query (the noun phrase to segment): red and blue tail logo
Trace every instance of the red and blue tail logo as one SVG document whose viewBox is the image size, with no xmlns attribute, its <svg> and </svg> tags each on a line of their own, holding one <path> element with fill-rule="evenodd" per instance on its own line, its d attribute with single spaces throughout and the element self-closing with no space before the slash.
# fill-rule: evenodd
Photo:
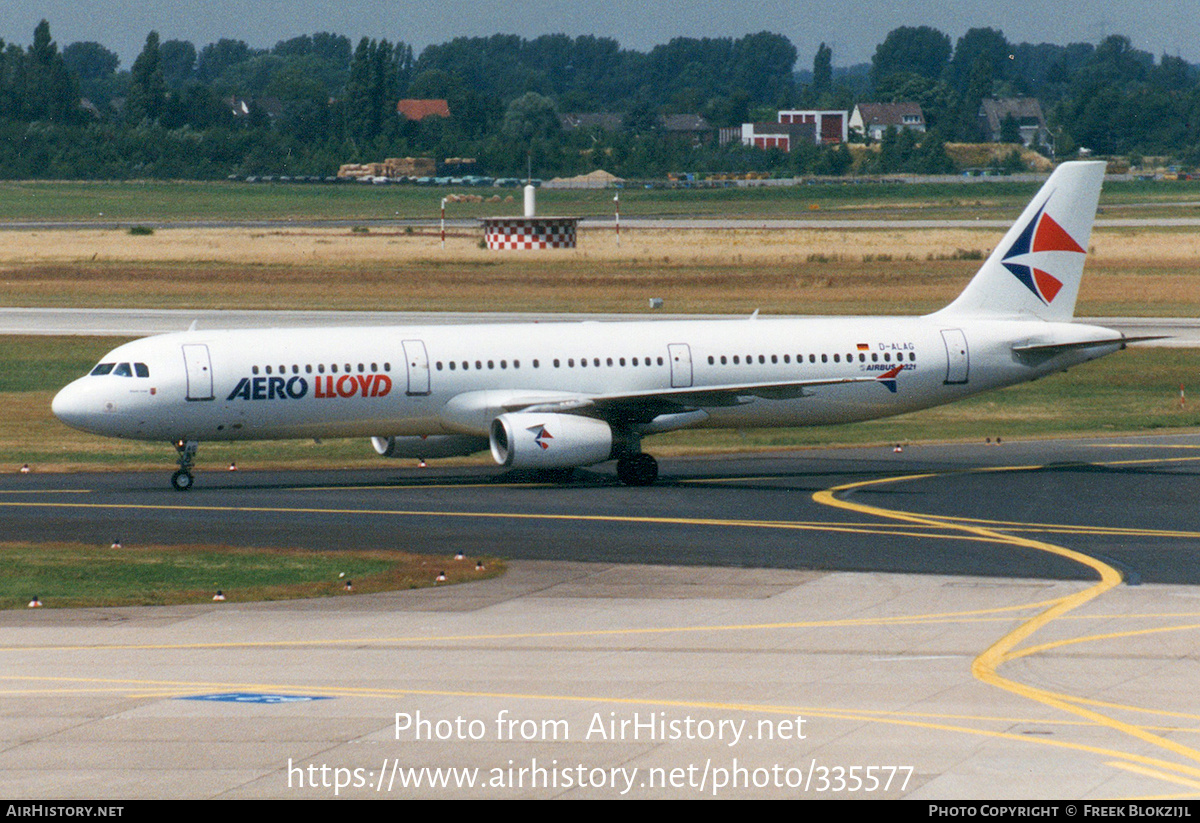
<svg viewBox="0 0 1200 823">
<path fill-rule="evenodd" d="M 1002 259 L 1002 264 L 1024 285 L 1047 306 L 1052 302 L 1063 286 L 1063 282 L 1035 264 L 1039 262 L 1038 255 L 1045 252 L 1069 252 L 1085 254 L 1085 250 L 1055 220 L 1045 213 L 1045 202 Z"/>
</svg>

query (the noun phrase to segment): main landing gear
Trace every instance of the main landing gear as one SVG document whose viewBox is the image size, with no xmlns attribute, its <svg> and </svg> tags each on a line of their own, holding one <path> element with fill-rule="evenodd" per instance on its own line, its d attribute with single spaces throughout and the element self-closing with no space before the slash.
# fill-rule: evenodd
<svg viewBox="0 0 1200 823">
<path fill-rule="evenodd" d="M 198 448 L 198 441 L 184 441 L 180 440 L 174 444 L 178 454 L 178 461 L 180 468 L 172 475 L 171 480 L 172 487 L 178 491 L 188 491 L 192 487 L 194 479 L 191 471 L 194 463 L 194 458 Z"/>
<path fill-rule="evenodd" d="M 616 467 L 619 480 L 624 484 L 631 486 L 649 486 L 658 478 L 658 465 L 656 459 L 648 454 L 640 452 L 639 453 L 618 459 Z"/>
</svg>

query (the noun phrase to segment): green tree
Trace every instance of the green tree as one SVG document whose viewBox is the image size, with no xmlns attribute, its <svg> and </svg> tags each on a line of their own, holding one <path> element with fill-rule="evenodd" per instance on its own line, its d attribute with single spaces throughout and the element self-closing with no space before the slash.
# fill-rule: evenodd
<svg viewBox="0 0 1200 823">
<path fill-rule="evenodd" d="M 243 41 L 222 38 L 215 43 L 207 45 L 201 50 L 197 58 L 196 77 L 201 83 L 208 84 L 220 77 L 228 68 L 249 59 L 259 52 L 254 51 Z"/>
<path fill-rule="evenodd" d="M 187 41 L 175 40 L 170 40 L 161 44 L 159 52 L 165 83 L 170 89 L 180 89 L 193 79 L 197 58 L 197 53 L 193 44 Z"/>
<path fill-rule="evenodd" d="M 95 105 L 99 111 L 104 112 L 110 109 L 109 104 L 114 97 L 124 96 L 121 86 L 122 80 L 116 73 L 120 62 L 117 55 L 98 43 L 92 42 L 76 42 L 65 47 L 62 51 L 63 61 L 78 83 L 80 95 Z"/>
<path fill-rule="evenodd" d="M 69 70 L 82 81 L 100 80 L 109 77 L 115 73 L 120 63 L 118 55 L 96 42 L 86 41 L 73 43 L 62 49 L 62 57 Z"/>
<path fill-rule="evenodd" d="M 984 139 L 979 114 L 983 99 L 992 97 L 994 70 L 990 57 L 985 53 L 980 53 L 975 59 L 972 65 L 967 86 L 960 99 L 955 126 L 950 132 L 959 140 L 966 142 L 978 142 Z"/>
<path fill-rule="evenodd" d="M 1012 144 L 1023 143 L 1021 136 L 1019 123 L 1010 111 L 1004 118 L 1001 123 L 1000 138 L 1000 143 Z"/>
<path fill-rule="evenodd" d="M 750 89 L 752 99 L 758 102 L 784 107 L 794 104 L 795 94 L 793 71 L 797 55 L 794 45 L 785 36 L 763 31 L 734 41 L 730 56 L 729 87 Z"/>
<path fill-rule="evenodd" d="M 501 132 L 507 138 L 520 143 L 527 144 L 535 140 L 545 140 L 561 132 L 561 125 L 553 104 L 550 99 L 534 92 L 528 92 L 510 103 L 506 109 L 501 126 Z"/>
<path fill-rule="evenodd" d="M 1008 77 L 1012 54 L 1011 47 L 1001 31 L 988 28 L 974 28 L 967 31 L 957 42 L 950 66 L 951 82 L 956 91 L 963 95 L 973 83 L 978 62 L 982 57 L 990 67 L 992 78 L 1002 80 Z"/>
<path fill-rule="evenodd" d="M 404 77 L 411 69 L 411 52 L 402 44 L 392 45 L 386 40 L 376 41 L 364 37 L 356 48 L 351 62 L 349 78 L 346 89 L 345 121 L 348 134 L 360 143 L 375 140 L 388 129 L 398 128 L 396 106 Z"/>
<path fill-rule="evenodd" d="M 33 42 L 28 51 L 28 72 L 26 76 L 26 108 L 28 119 L 64 123 L 78 121 L 80 115 L 78 86 L 52 39 L 48 22 L 43 19 L 35 29 Z"/>
<path fill-rule="evenodd" d="M 143 50 L 135 60 L 131 70 L 131 81 L 127 106 L 127 118 L 134 123 L 157 120 L 161 113 L 166 99 L 167 91 L 161 62 L 159 36 L 156 31 L 151 31 L 147 37 Z"/>
<path fill-rule="evenodd" d="M 813 78 L 810 95 L 813 105 L 822 108 L 832 91 L 832 50 L 822 41 L 814 58 L 813 71 Z"/>
<path fill-rule="evenodd" d="M 913 153 L 910 163 L 910 169 L 916 173 L 925 174 L 948 174 L 956 171 L 954 164 L 945 150 L 945 143 L 937 132 L 930 132 L 925 135 Z"/>
<path fill-rule="evenodd" d="M 730 95 L 711 98 L 706 104 L 702 112 L 708 122 L 715 127 L 719 128 L 724 127 L 738 126 L 749 121 L 749 95 L 743 90 L 735 90 Z"/>
<path fill-rule="evenodd" d="M 878 86 L 893 74 L 915 74 L 931 80 L 940 78 L 948 63 L 951 53 L 951 42 L 949 36 L 929 26 L 914 27 L 900 27 L 889 32 L 883 43 L 878 46 L 872 60 L 872 83 Z"/>
</svg>

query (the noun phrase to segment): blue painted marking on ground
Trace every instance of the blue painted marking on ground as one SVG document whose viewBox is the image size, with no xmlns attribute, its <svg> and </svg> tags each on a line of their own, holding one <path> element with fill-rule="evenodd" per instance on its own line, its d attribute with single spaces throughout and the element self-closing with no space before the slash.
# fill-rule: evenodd
<svg viewBox="0 0 1200 823">
<path fill-rule="evenodd" d="M 234 692 L 203 695 L 199 695 L 177 698 L 184 700 L 189 700 L 221 702 L 272 704 L 291 703 L 331 699 L 331 697 L 266 693 L 253 693 Z"/>
</svg>

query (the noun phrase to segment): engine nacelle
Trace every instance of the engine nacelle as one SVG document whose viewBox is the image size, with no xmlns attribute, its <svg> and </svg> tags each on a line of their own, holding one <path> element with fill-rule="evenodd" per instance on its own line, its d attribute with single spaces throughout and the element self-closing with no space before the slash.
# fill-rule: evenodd
<svg viewBox="0 0 1200 823">
<path fill-rule="evenodd" d="M 427 459 L 469 455 L 488 449 L 488 440 L 482 437 L 463 435 L 432 435 L 430 436 L 407 436 L 373 437 L 371 441 L 376 453 L 387 458 L 414 458 Z"/>
<path fill-rule="evenodd" d="M 566 414 L 544 414 L 517 412 L 501 415 L 493 420 L 490 429 L 490 444 L 493 457 L 497 463 L 509 467 L 542 469 L 571 468 L 599 463 L 611 458 L 613 451 L 613 431 L 606 422 L 588 417 Z"/>
</svg>

